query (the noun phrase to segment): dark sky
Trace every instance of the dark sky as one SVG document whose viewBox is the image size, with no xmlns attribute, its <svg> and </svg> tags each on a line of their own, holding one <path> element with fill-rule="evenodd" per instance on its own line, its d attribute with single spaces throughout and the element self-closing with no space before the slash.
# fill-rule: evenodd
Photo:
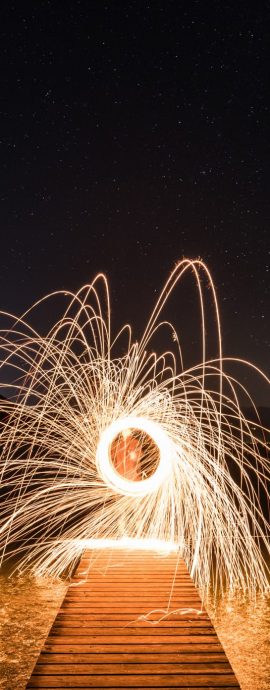
<svg viewBox="0 0 270 690">
<path fill-rule="evenodd" d="M 270 280 L 270 171 L 269 3 L 224 1 L 179 2 L 105 2 L 77 1 L 53 2 L 40 0 L 36 2 L 2 2 L 0 13 L 1 38 L 0 141 L 1 181 L 0 196 L 1 260 L 1 308 L 19 313 L 39 297 L 54 289 L 77 289 L 101 270 L 108 275 L 112 297 L 113 322 L 116 328 L 126 319 L 134 325 L 137 338 L 140 334 L 159 291 L 170 270 L 181 257 L 200 257 L 208 264 L 216 284 L 220 304 L 226 353 L 250 359 L 269 373 L 270 330 L 269 325 Z M 192 354 L 197 315 L 192 306 L 195 296 L 188 281 L 185 289 L 180 287 L 171 307 L 177 326 L 185 332 L 186 344 Z M 267 395 L 257 387 L 257 403 L 268 403 Z"/>
</svg>

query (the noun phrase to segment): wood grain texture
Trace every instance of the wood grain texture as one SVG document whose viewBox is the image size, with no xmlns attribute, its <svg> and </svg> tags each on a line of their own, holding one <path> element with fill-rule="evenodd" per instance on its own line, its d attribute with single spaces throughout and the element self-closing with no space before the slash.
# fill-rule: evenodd
<svg viewBox="0 0 270 690">
<path fill-rule="evenodd" d="M 89 551 L 84 554 L 28 682 L 27 688 L 60 688 L 72 690 L 79 688 L 113 688 L 117 689 L 184 688 L 233 690 L 240 687 L 207 613 L 203 608 L 201 601 L 183 561 L 179 561 L 177 554 L 158 555 L 151 552 L 103 549 L 99 551 Z"/>
</svg>

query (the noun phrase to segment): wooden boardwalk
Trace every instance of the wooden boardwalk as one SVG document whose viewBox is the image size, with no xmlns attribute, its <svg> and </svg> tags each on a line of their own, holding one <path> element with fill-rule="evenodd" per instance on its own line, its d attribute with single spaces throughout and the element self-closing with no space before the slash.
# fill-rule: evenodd
<svg viewBox="0 0 270 690">
<path fill-rule="evenodd" d="M 79 688 L 146 688 L 184 688 L 233 690 L 240 687 L 209 618 L 205 611 L 201 612 L 201 601 L 183 561 L 178 564 L 176 580 L 172 589 L 177 561 L 176 553 L 164 556 L 149 551 L 105 550 L 85 552 L 76 572 L 28 683 L 26 688 L 65 688 L 71 690 Z M 167 610 L 168 604 L 171 615 L 163 618 L 161 612 L 151 613 L 147 620 L 142 617 L 155 609 Z"/>
</svg>

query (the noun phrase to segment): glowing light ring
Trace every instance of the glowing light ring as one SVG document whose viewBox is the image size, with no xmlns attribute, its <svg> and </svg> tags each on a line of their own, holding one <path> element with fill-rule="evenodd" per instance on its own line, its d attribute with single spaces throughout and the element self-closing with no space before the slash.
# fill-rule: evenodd
<svg viewBox="0 0 270 690">
<path fill-rule="evenodd" d="M 172 465 L 172 446 L 167 436 L 160 426 L 155 422 L 146 418 L 133 416 L 128 416 L 114 422 L 102 433 L 97 450 L 97 465 L 101 476 L 108 485 L 119 493 L 132 496 L 143 496 L 156 491 L 166 479 L 170 473 Z M 159 461 L 156 469 L 151 476 L 146 479 L 137 481 L 131 481 L 119 474 L 113 465 L 110 455 L 110 447 L 113 440 L 119 433 L 131 428 L 141 430 L 150 436 L 156 445 L 159 451 Z"/>
</svg>

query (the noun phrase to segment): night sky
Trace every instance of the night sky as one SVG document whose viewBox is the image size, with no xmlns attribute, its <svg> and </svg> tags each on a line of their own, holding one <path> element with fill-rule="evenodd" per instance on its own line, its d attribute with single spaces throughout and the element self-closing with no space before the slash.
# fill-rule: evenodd
<svg viewBox="0 0 270 690">
<path fill-rule="evenodd" d="M 0 136 L 1 185 L 0 190 L 1 269 L 1 309 L 20 313 L 43 294 L 56 289 L 77 289 L 103 270 L 109 279 L 112 301 L 112 318 L 116 330 L 125 320 L 134 324 L 135 336 L 139 337 L 166 277 L 179 259 L 201 257 L 209 266 L 216 285 L 221 311 L 225 353 L 250 359 L 269 373 L 270 339 L 269 316 L 270 290 L 270 155 L 269 3 L 229 2 L 101 2 L 81 1 L 49 2 L 2 2 L 0 11 L 1 43 Z M 192 309 L 197 297 L 189 280 L 172 301 L 170 315 L 184 335 L 185 345 L 196 361 L 197 311 Z M 270 404 L 266 392 L 258 385 L 255 389 L 258 404 Z"/>
</svg>

